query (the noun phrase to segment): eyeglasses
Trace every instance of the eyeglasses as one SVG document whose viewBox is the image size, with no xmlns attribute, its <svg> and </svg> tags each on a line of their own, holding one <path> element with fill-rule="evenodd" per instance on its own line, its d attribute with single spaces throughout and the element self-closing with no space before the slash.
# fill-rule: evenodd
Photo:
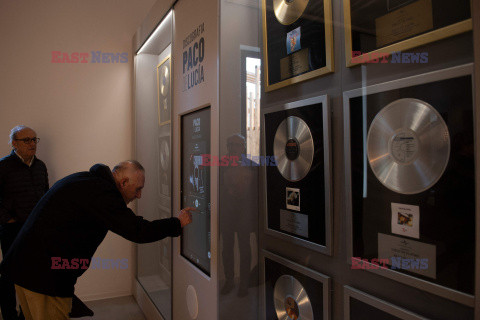
<svg viewBox="0 0 480 320">
<path fill-rule="evenodd" d="M 26 144 L 30 144 L 28 143 L 32 142 L 36 144 L 38 144 L 40 140 L 40 138 L 36 138 L 36 137 L 34 138 L 29 138 L 19 139 L 15 139 L 15 141 L 22 141 Z"/>
</svg>

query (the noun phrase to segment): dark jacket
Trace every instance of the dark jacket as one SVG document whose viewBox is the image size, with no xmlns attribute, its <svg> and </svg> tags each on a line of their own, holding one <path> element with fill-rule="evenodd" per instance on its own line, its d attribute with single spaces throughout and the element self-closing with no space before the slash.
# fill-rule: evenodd
<svg viewBox="0 0 480 320">
<path fill-rule="evenodd" d="M 83 258 L 89 261 L 109 230 L 133 242 L 144 243 L 156 241 L 168 236 L 178 236 L 181 232 L 180 221 L 176 218 L 157 220 L 150 222 L 135 214 L 126 205 L 116 185 L 110 169 L 103 164 L 96 164 L 87 172 L 79 172 L 66 177 L 54 184 L 34 209 L 0 266 L 0 272 L 10 277 L 17 284 L 32 291 L 52 296 L 72 297 L 77 279 L 87 270 L 79 263 Z M 67 259 L 70 269 L 52 269 L 52 266 L 67 266 L 63 259 Z M 60 264 L 53 263 L 53 258 L 62 258 Z M 78 265 L 72 264 L 75 258 Z"/>
<path fill-rule="evenodd" d="M 0 159 L 0 224 L 4 224 L 12 218 L 16 218 L 17 222 L 24 223 L 35 206 L 42 196 L 47 192 L 49 187 L 47 169 L 44 163 L 35 157 L 30 167 L 27 165 L 12 151 L 10 155 Z"/>
</svg>

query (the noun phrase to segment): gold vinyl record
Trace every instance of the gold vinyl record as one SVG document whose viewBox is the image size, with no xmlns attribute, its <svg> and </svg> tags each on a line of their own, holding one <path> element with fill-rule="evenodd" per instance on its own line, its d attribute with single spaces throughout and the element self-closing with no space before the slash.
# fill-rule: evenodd
<svg viewBox="0 0 480 320">
<path fill-rule="evenodd" d="M 276 313 L 279 320 L 313 320 L 313 309 L 307 293 L 305 289 L 299 281 L 294 277 L 290 275 L 283 275 L 277 279 L 274 288 L 274 304 Z"/>
<path fill-rule="evenodd" d="M 159 76 L 160 84 L 160 92 L 162 96 L 166 97 L 169 91 L 170 81 L 170 77 L 169 70 L 168 66 L 164 65 L 161 68 Z"/>
<path fill-rule="evenodd" d="M 377 179 L 386 187 L 391 190 L 403 194 L 414 194 L 422 192 L 433 186 L 442 176 L 448 163 L 450 154 L 450 137 L 448 128 L 442 117 L 435 108 L 423 101 L 411 98 L 405 98 L 394 101 L 383 108 L 374 118 L 368 132 L 367 141 L 367 153 L 370 166 Z"/>
<path fill-rule="evenodd" d="M 295 182 L 304 178 L 308 173 L 313 162 L 314 148 L 313 138 L 310 130 L 307 124 L 301 118 L 294 116 L 290 116 L 281 122 L 277 129 L 274 139 L 273 149 L 275 158 L 277 163 L 277 168 L 282 176 L 289 181 Z"/>
<path fill-rule="evenodd" d="M 273 7 L 275 15 L 277 19 L 281 24 L 285 25 L 289 25 L 295 22 L 299 18 L 301 17 L 307 6 L 310 0 L 273 0 Z"/>
</svg>

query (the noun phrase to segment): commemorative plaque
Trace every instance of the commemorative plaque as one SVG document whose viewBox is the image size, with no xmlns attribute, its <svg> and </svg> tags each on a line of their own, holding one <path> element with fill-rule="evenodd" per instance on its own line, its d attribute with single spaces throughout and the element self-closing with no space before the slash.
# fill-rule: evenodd
<svg viewBox="0 0 480 320">
<path fill-rule="evenodd" d="M 462 66 L 376 86 L 353 90 L 344 94 L 346 118 L 345 124 L 347 163 L 347 194 L 351 201 L 348 220 L 351 225 L 351 257 L 385 260 L 389 270 L 381 270 L 382 274 L 401 281 L 414 278 L 437 285 L 427 287 L 431 292 L 466 302 L 465 297 L 474 293 L 475 237 L 475 187 L 472 77 L 468 66 Z"/>
<path fill-rule="evenodd" d="M 358 0 L 344 0 L 345 36 L 346 64 L 350 66 L 387 56 L 392 53 L 413 48 L 467 31 L 472 29 L 471 0 L 375 0 L 370 1 Z"/>
<path fill-rule="evenodd" d="M 328 73 L 333 71 L 333 54 L 332 13 L 330 0 L 263 0 L 263 20 L 265 68 L 266 91 L 274 90 L 290 84 L 302 81 Z"/>
<path fill-rule="evenodd" d="M 286 109 L 265 113 L 264 119 L 266 155 L 273 155 L 276 165 L 266 166 L 267 190 L 267 232 L 312 248 L 324 253 L 330 254 L 330 189 L 329 116 L 325 96 L 300 101 L 287 105 Z"/>
</svg>

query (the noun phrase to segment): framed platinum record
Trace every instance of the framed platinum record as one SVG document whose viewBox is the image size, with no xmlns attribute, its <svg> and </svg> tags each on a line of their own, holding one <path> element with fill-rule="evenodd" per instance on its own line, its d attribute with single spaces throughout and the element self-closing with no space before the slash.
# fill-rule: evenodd
<svg viewBox="0 0 480 320">
<path fill-rule="evenodd" d="M 402 308 L 353 288 L 349 286 L 344 286 L 344 320 L 368 320 L 372 319 L 393 320 L 426 320 L 426 318 Z"/>
<path fill-rule="evenodd" d="M 328 103 L 328 97 L 325 95 L 294 102 L 275 108 L 270 108 L 264 112 L 264 155 L 276 160 L 264 166 L 266 180 L 266 233 L 331 256 L 331 212 L 332 208 L 331 191 L 330 113 Z"/>
<path fill-rule="evenodd" d="M 331 305 L 330 290 L 330 277 L 300 265 L 264 250 L 261 256 L 262 266 L 261 279 L 264 284 L 264 288 L 262 298 L 262 319 L 270 320 L 274 319 L 283 320 L 290 320 L 295 319 L 302 320 L 326 320 L 331 318 L 330 303 Z"/>
<path fill-rule="evenodd" d="M 475 277 L 475 215 L 474 118 L 472 81 L 473 66 L 469 64 L 344 92 L 344 107 L 347 233 L 348 263 L 352 264 L 352 269 L 362 269 L 382 275 L 468 306 L 473 306 Z"/>
</svg>

